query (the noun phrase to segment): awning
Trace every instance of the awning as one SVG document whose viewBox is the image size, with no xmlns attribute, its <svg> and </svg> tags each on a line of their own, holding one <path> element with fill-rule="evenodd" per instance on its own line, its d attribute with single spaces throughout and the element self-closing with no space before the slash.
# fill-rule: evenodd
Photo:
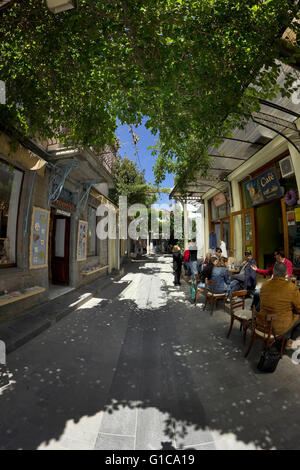
<svg viewBox="0 0 300 470">
<path fill-rule="evenodd" d="M 109 199 L 100 192 L 95 188 L 93 187 L 90 192 L 90 195 L 99 201 L 99 205 L 102 204 L 109 205 L 113 206 L 118 212 L 118 207 Z"/>
<path fill-rule="evenodd" d="M 37 171 L 39 176 L 44 176 L 45 169 L 47 162 L 22 146 L 18 143 L 16 150 L 12 150 L 11 145 L 11 141 L 9 137 L 3 133 L 0 133 L 0 152 L 10 161 L 19 163 L 25 168 L 32 171 Z"/>
<path fill-rule="evenodd" d="M 270 101 L 260 100 L 260 111 L 254 113 L 243 130 L 237 128 L 233 130 L 231 137 L 223 137 L 223 141 L 218 148 L 208 148 L 208 152 L 212 159 L 212 166 L 209 170 L 205 178 L 200 175 L 194 182 L 187 184 L 185 195 L 185 199 L 192 201 L 201 200 L 203 195 L 211 189 L 215 189 L 221 192 L 225 186 L 224 182 L 228 182 L 229 175 L 257 153 L 277 136 L 279 135 L 296 148 L 300 154 L 300 132 L 296 125 L 296 121 L 300 118 L 298 101 L 278 95 L 274 100 Z M 291 67 L 283 64 L 281 73 L 278 82 L 282 85 L 286 74 Z M 180 198 L 180 193 L 176 184 L 169 196 L 170 198 Z"/>
</svg>

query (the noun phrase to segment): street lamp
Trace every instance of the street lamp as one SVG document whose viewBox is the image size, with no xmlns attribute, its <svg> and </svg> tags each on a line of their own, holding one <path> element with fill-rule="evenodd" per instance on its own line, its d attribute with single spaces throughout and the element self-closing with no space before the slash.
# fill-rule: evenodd
<svg viewBox="0 0 300 470">
<path fill-rule="evenodd" d="M 72 0 L 46 0 L 47 5 L 50 11 L 55 14 L 74 8 L 74 1 Z"/>
</svg>

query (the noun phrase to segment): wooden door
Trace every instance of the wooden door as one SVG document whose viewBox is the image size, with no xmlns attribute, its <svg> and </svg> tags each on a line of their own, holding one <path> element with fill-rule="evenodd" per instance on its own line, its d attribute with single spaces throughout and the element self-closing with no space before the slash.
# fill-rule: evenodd
<svg viewBox="0 0 300 470">
<path fill-rule="evenodd" d="M 51 249 L 52 255 L 51 261 L 52 281 L 53 284 L 68 285 L 69 283 L 69 254 L 70 232 L 70 218 L 65 216 L 59 215 L 54 215 L 53 221 L 52 238 L 52 245 Z"/>
</svg>

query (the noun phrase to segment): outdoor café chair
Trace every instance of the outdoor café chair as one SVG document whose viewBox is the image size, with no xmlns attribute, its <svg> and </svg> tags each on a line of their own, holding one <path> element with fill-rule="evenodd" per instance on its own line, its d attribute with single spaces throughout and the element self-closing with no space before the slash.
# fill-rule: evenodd
<svg viewBox="0 0 300 470">
<path fill-rule="evenodd" d="M 256 311 L 255 307 L 253 305 L 252 316 L 252 329 L 249 347 L 245 355 L 246 358 L 251 350 L 255 339 L 258 339 L 264 342 L 264 349 L 268 350 L 272 344 L 277 340 L 281 340 L 281 344 L 280 357 L 282 357 L 286 341 L 285 340 L 285 334 L 273 336 L 272 331 L 273 321 L 277 318 L 277 314 L 267 314 L 263 315 Z"/>
<path fill-rule="evenodd" d="M 243 327 L 243 339 L 244 345 L 246 341 L 246 337 L 247 329 L 249 324 L 249 320 L 251 320 L 252 316 L 252 312 L 245 309 L 245 298 L 247 294 L 247 290 L 241 290 L 232 293 L 230 297 L 230 305 L 229 303 L 230 310 L 229 312 L 231 316 L 231 320 L 229 330 L 227 334 L 227 339 L 230 336 L 233 326 L 235 319 L 240 323 L 240 332 Z"/>
<path fill-rule="evenodd" d="M 194 304 L 196 307 L 200 293 L 206 292 L 205 291 L 205 289 L 201 288 L 198 287 L 198 285 L 200 281 L 200 277 L 199 275 L 195 275 L 195 277 L 196 285 L 195 283 L 196 289 L 196 294 Z"/>
<path fill-rule="evenodd" d="M 214 306 L 216 305 L 218 300 L 222 300 L 224 309 L 225 311 L 226 293 L 218 294 L 214 293 L 214 290 L 216 282 L 210 280 L 206 280 L 205 297 L 205 303 L 203 309 L 204 311 L 208 302 L 210 305 L 210 312 L 212 316 L 213 314 Z"/>
</svg>

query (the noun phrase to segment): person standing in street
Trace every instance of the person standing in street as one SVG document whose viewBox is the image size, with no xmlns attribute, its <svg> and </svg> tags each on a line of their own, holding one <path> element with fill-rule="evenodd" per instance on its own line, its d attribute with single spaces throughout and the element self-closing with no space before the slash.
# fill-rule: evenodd
<svg viewBox="0 0 300 470">
<path fill-rule="evenodd" d="M 191 242 L 190 247 L 189 245 L 190 256 L 189 260 L 191 273 L 192 277 L 192 281 L 196 280 L 195 279 L 195 275 L 199 274 L 198 273 L 197 253 L 196 239 L 193 239 Z"/>
<path fill-rule="evenodd" d="M 191 274 L 189 262 L 190 254 L 189 248 L 184 251 L 184 254 L 183 263 L 186 276 L 188 276 L 188 278 Z"/>
<path fill-rule="evenodd" d="M 174 280 L 174 284 L 175 286 L 179 286 L 181 285 L 180 281 L 182 266 L 182 255 L 180 249 L 181 248 L 177 245 L 176 244 L 173 248 L 173 262 Z"/>
</svg>

